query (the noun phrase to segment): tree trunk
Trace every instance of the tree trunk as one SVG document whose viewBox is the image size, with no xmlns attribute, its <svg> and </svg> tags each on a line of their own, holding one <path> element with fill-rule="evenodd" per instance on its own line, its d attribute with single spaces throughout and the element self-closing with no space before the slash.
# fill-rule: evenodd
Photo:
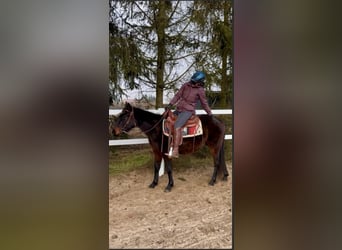
<svg viewBox="0 0 342 250">
<path fill-rule="evenodd" d="M 220 106 L 223 108 L 227 108 L 228 104 L 229 90 L 229 81 L 227 73 L 228 69 L 229 51 L 229 43 L 230 42 L 225 39 L 223 39 L 222 50 L 222 58 L 221 77 L 222 75 L 221 82 L 221 83 Z M 229 4 L 225 3 L 224 6 L 224 25 L 225 27 L 229 27 L 229 8 L 230 8 Z"/>
<path fill-rule="evenodd" d="M 164 83 L 164 79 L 165 57 L 165 30 L 167 25 L 166 20 L 166 16 L 165 1 L 161 0 L 160 0 L 158 6 L 159 4 L 159 10 L 157 15 L 156 16 L 156 31 L 158 39 L 157 44 L 157 57 L 156 86 L 156 108 L 158 108 L 163 107 L 163 103 Z"/>
</svg>

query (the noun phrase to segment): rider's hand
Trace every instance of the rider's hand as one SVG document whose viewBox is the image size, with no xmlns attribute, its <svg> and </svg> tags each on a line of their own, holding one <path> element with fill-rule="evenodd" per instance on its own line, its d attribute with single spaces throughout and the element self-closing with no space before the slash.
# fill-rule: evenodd
<svg viewBox="0 0 342 250">
<path fill-rule="evenodd" d="M 170 104 L 169 104 L 165 107 L 165 111 L 171 110 L 172 105 Z"/>
</svg>

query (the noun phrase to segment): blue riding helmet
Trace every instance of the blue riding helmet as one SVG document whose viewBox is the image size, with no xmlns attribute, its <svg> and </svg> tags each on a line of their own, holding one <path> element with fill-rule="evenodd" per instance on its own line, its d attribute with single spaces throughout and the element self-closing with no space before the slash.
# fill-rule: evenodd
<svg viewBox="0 0 342 250">
<path fill-rule="evenodd" d="M 191 78 L 191 81 L 195 83 L 202 82 L 205 80 L 205 73 L 201 71 L 196 71 Z"/>
</svg>

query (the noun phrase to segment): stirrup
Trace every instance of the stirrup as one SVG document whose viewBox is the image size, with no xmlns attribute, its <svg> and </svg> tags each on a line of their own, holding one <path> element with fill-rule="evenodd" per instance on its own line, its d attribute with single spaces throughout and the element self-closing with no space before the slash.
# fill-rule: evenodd
<svg viewBox="0 0 342 250">
<path fill-rule="evenodd" d="M 174 155 L 173 153 L 173 149 L 171 146 L 169 153 L 166 153 L 166 156 L 167 154 L 170 159 L 173 158 L 179 158 L 179 155 Z"/>
<path fill-rule="evenodd" d="M 179 154 L 177 155 L 173 155 L 170 157 L 175 158 L 179 158 Z"/>
<path fill-rule="evenodd" d="M 170 147 L 170 149 L 168 153 L 165 153 L 165 155 L 169 156 L 170 159 L 172 157 L 173 147 Z"/>
</svg>

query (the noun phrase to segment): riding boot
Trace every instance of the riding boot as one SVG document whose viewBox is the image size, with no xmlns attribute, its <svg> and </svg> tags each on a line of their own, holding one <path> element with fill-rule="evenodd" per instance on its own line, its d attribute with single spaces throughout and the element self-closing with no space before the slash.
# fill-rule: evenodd
<svg viewBox="0 0 342 250">
<path fill-rule="evenodd" d="M 177 158 L 179 157 L 179 146 L 181 142 L 182 139 L 181 128 L 178 128 L 174 130 L 174 135 L 172 136 L 174 136 L 173 149 L 172 156 L 170 157 Z"/>
</svg>

